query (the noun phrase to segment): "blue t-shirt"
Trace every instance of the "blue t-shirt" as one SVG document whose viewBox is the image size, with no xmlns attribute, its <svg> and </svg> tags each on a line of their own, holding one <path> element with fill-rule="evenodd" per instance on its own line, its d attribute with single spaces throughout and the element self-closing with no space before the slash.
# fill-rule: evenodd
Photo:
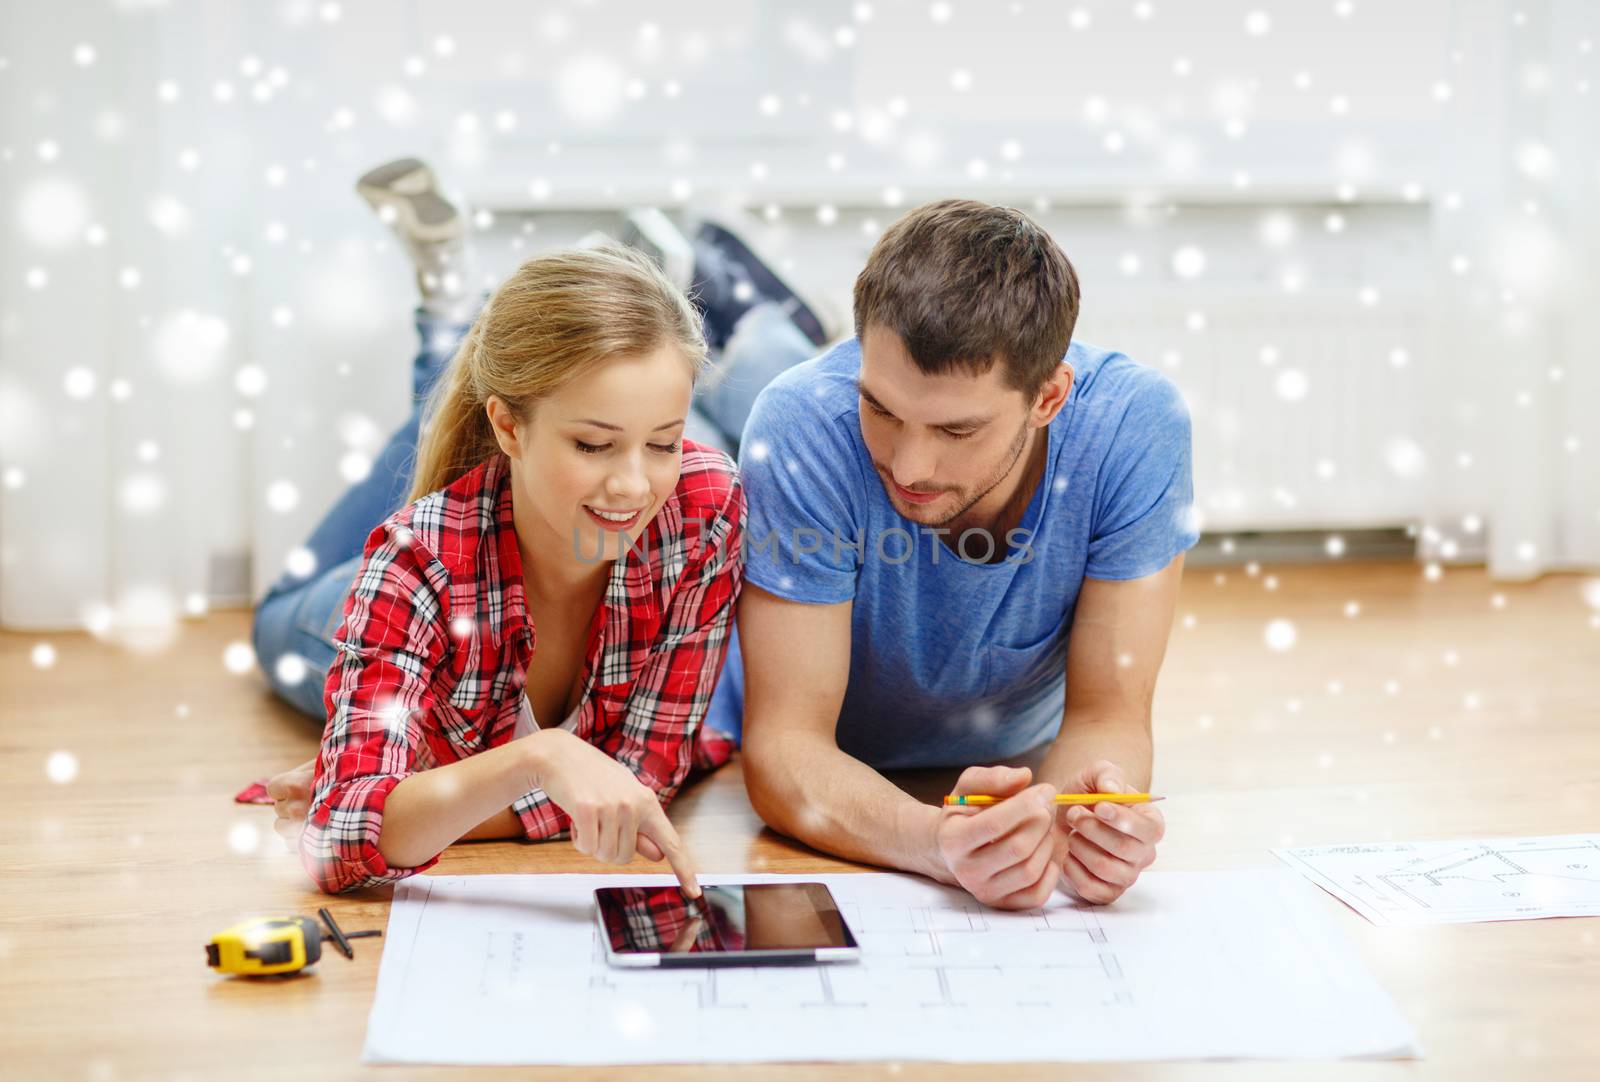
<svg viewBox="0 0 1600 1082">
<path fill-rule="evenodd" d="M 1158 572 L 1199 540 L 1192 508 L 1190 420 L 1180 393 L 1163 375 L 1118 353 L 1074 343 L 1065 356 L 1076 374 L 1068 402 L 1049 426 L 1044 473 L 1015 532 L 1005 562 L 984 563 L 988 545 L 972 534 L 960 556 L 942 539 L 895 511 L 861 437 L 858 407 L 859 344 L 852 339 L 781 374 L 758 396 L 742 436 L 740 466 L 749 508 L 745 541 L 746 581 L 789 601 L 820 604 L 853 601 L 850 672 L 836 733 L 840 749 L 879 769 L 985 764 L 1016 755 L 1055 738 L 1063 716 L 1067 641 L 1082 580 L 1131 580 Z M 706 720 L 712 727 L 739 734 L 743 707 L 742 662 L 735 642 Z"/>
</svg>

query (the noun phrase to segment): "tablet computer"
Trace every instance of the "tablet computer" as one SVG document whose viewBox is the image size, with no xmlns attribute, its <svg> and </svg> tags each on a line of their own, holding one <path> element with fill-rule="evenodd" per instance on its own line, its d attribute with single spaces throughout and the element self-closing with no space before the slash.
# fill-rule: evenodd
<svg viewBox="0 0 1600 1082">
<path fill-rule="evenodd" d="M 700 899 L 688 900 L 678 887 L 604 888 L 595 891 L 601 940 L 611 965 L 632 967 L 679 966 L 692 967 L 856 961 L 860 955 L 858 944 L 825 884 L 815 882 L 706 886 Z"/>
</svg>

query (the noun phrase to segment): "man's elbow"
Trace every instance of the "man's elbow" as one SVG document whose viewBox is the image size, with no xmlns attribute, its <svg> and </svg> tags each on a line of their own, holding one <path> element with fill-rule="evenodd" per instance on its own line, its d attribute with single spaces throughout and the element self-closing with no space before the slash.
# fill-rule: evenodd
<svg viewBox="0 0 1600 1082">
<path fill-rule="evenodd" d="M 746 727 L 742 749 L 742 765 L 747 794 L 753 808 L 764 823 L 773 829 L 788 836 L 794 836 L 793 823 L 797 804 L 805 799 L 804 788 L 795 785 L 795 762 L 781 750 L 783 741 L 774 735 L 755 735 Z"/>
</svg>

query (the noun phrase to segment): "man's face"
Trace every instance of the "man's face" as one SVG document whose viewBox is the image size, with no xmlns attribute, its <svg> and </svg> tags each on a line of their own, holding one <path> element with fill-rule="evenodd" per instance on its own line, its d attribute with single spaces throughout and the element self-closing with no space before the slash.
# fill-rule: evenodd
<svg viewBox="0 0 1600 1082">
<path fill-rule="evenodd" d="M 898 335 L 881 327 L 869 326 L 863 336 L 859 382 L 861 431 L 869 453 L 895 509 L 912 522 L 940 527 L 957 519 L 1010 477 L 1036 424 L 1034 405 L 1005 383 L 1000 363 L 978 377 L 961 372 L 929 376 L 916 366 Z"/>
</svg>

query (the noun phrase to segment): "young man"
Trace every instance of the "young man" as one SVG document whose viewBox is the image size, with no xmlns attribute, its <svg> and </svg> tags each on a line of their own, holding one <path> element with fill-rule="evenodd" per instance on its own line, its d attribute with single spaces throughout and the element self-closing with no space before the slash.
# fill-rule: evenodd
<svg viewBox="0 0 1600 1082">
<path fill-rule="evenodd" d="M 854 287 L 855 338 L 778 376 L 758 397 L 742 437 L 741 464 L 749 505 L 746 584 L 738 615 L 742 667 L 731 658 L 707 721 L 729 731 L 743 718 L 744 768 L 752 803 L 770 826 L 825 851 L 958 884 L 985 904 L 1021 909 L 1039 905 L 1062 880 L 1090 903 L 1112 902 L 1153 860 L 1165 826 L 1156 805 L 1055 809 L 1055 792 L 1144 791 L 1151 778 L 1151 700 L 1178 594 L 1183 553 L 1194 544 L 1189 417 L 1178 391 L 1161 375 L 1116 353 L 1070 342 L 1080 295 L 1073 267 L 1048 235 L 1022 212 L 969 201 L 945 201 L 915 209 L 884 233 Z M 956 790 L 1005 798 L 974 814 L 943 811 L 912 799 L 878 771 L 914 767 L 966 767 Z M 1032 754 L 1038 769 L 985 766 Z"/>
</svg>

